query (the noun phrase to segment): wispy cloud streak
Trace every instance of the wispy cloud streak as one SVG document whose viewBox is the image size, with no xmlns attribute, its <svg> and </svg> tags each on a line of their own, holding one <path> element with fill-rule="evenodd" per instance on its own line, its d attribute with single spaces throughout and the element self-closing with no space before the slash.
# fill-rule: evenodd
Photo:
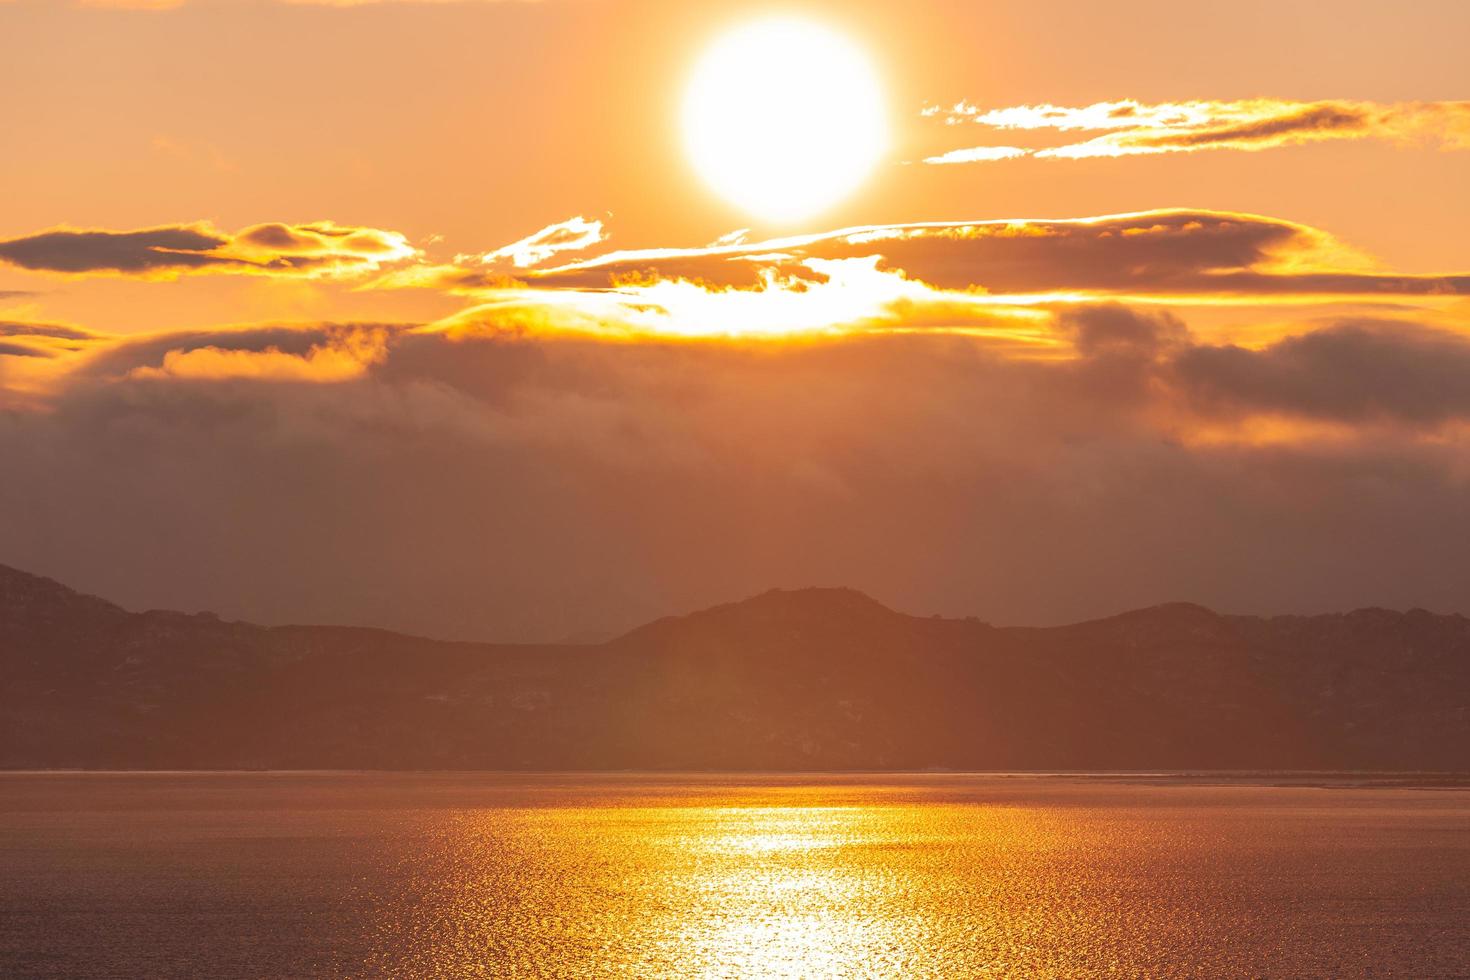
<svg viewBox="0 0 1470 980">
<path fill-rule="evenodd" d="M 614 252 L 569 265 L 533 270 L 521 277 L 525 285 L 565 289 L 635 290 L 658 281 L 683 280 L 712 289 L 762 289 L 789 279 L 818 284 L 827 280 L 818 262 L 870 260 L 875 271 L 938 289 L 999 297 L 1042 294 L 1119 294 L 1133 297 L 1247 295 L 1453 295 L 1470 291 L 1470 274 L 1415 276 L 1380 272 L 1368 259 L 1326 233 L 1298 223 L 1258 215 L 1198 209 L 1153 211 L 1079 219 L 1019 219 L 854 227 L 821 234 L 697 249 L 661 249 Z"/>
<path fill-rule="evenodd" d="M 963 101 L 950 107 L 926 106 L 921 115 L 951 125 L 973 124 L 1000 131 L 1102 132 L 1093 138 L 1054 146 L 1025 148 L 985 146 L 959 149 L 926 158 L 925 163 L 940 164 L 989 161 L 1027 155 L 1040 158 L 1077 159 L 1191 152 L 1212 149 L 1255 151 L 1322 141 L 1375 139 L 1399 143 L 1423 143 L 1446 149 L 1470 149 L 1470 101 L 1381 103 L 1339 100 L 1303 101 L 1260 99 L 1226 101 L 1204 100 L 1150 104 L 1125 99 L 1077 107 L 1044 104 L 985 109 Z"/>
<path fill-rule="evenodd" d="M 572 253 L 584 251 L 606 240 L 603 221 L 577 216 L 564 221 L 550 225 L 520 240 L 479 256 L 458 256 L 457 262 L 474 261 L 482 265 L 508 265 L 518 268 L 527 268 L 541 264 L 561 253 Z"/>
<path fill-rule="evenodd" d="M 0 261 L 31 271 L 76 275 L 107 274 L 169 279 L 185 273 L 247 274 L 307 278 L 349 277 L 375 271 L 385 265 L 413 257 L 418 252 L 401 233 L 321 221 L 307 224 L 263 223 L 230 234 L 205 223 L 165 226 L 129 231 L 60 228 L 0 242 Z"/>
</svg>

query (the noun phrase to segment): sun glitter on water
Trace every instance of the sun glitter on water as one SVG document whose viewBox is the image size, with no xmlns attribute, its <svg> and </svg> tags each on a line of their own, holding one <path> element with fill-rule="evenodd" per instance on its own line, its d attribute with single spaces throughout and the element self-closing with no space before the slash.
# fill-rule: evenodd
<svg viewBox="0 0 1470 980">
<path fill-rule="evenodd" d="M 685 146 L 696 171 L 719 196 L 756 217 L 778 223 L 795 222 L 828 209 L 856 190 L 886 151 L 889 138 L 885 104 L 879 80 L 865 53 L 843 36 L 817 23 L 779 16 L 735 29 L 715 42 L 700 58 L 684 96 L 682 123 Z"/>
</svg>

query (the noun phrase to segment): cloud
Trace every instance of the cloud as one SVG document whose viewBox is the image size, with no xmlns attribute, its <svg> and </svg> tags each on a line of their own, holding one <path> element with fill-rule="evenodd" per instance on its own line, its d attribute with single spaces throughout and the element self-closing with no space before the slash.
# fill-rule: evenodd
<svg viewBox="0 0 1470 980">
<path fill-rule="evenodd" d="M 328 323 L 310 326 L 265 324 L 117 337 L 94 336 L 92 345 L 82 348 L 58 390 L 148 378 L 239 378 L 331 381 L 362 374 L 366 367 L 380 360 L 393 337 L 409 327 L 390 323 Z"/>
<path fill-rule="evenodd" d="M 1033 151 L 1025 148 L 1010 146 L 980 146 L 959 149 L 924 158 L 923 163 L 944 165 L 995 161 L 1013 159 L 1030 155 Z"/>
<path fill-rule="evenodd" d="M 1103 304 L 1065 310 L 1060 313 L 1057 326 L 1060 332 L 1069 337 L 1079 355 L 1086 359 L 1118 355 L 1139 356 L 1152 359 L 1162 352 L 1184 346 L 1189 340 L 1188 329 L 1178 317 L 1167 311 L 1143 312 L 1118 304 Z"/>
<path fill-rule="evenodd" d="M 1263 216 L 1195 209 L 1071 219 L 874 225 L 752 243 L 739 236 L 702 248 L 591 252 L 607 238 L 600 223 L 576 218 L 457 264 L 433 264 L 393 233 L 333 224 L 258 224 L 229 234 L 201 224 L 117 232 L 60 230 L 3 243 L 7 260 L 64 273 L 85 270 L 146 277 L 212 271 L 297 275 L 351 269 L 360 288 L 418 284 L 464 291 L 474 303 L 437 323 L 264 324 L 115 337 L 64 324 L 0 322 L 0 515 L 0 562 L 32 568 L 138 607 L 206 608 L 255 621 L 362 623 L 447 636 L 535 640 L 610 628 L 779 586 L 849 583 L 903 609 L 975 614 L 1005 622 L 1058 622 L 1183 596 L 1235 611 L 1297 611 L 1374 603 L 1470 606 L 1458 543 L 1470 530 L 1470 335 L 1463 275 L 1413 276 L 1386 271 L 1319 229 Z M 1195 323 L 1229 307 L 1233 329 Z"/>
<path fill-rule="evenodd" d="M 91 344 L 103 339 L 87 331 L 65 325 L 8 321 L 0 321 L 0 356 L 50 358 L 85 350 Z"/>
<path fill-rule="evenodd" d="M 200 268 L 215 265 L 238 265 L 240 261 L 213 253 L 228 244 L 228 238 L 193 227 L 169 227 L 130 232 L 58 230 L 0 242 L 0 259 L 26 269 L 74 273 L 103 270 L 134 273 L 162 269 Z"/>
<path fill-rule="evenodd" d="M 0 340 L 0 356 L 39 357 L 50 357 L 55 355 L 45 349 L 37 347 Z"/>
<path fill-rule="evenodd" d="M 9 337 L 30 337 L 53 338 L 68 340 L 88 340 L 96 335 L 82 329 L 63 325 L 14 322 L 0 321 L 0 336 Z"/>
<path fill-rule="evenodd" d="M 1349 423 L 1383 421 L 1435 425 L 1456 419 L 1470 420 L 1470 335 L 1399 321 L 1350 321 L 1301 335 L 1288 337 L 1257 351 L 1232 345 L 1192 347 L 1175 357 L 1169 368 L 1172 378 L 1197 410 L 1214 414 L 1239 415 L 1270 413 Z"/>
<path fill-rule="evenodd" d="M 710 242 L 708 247 L 717 247 L 739 245 L 746 241 L 752 229 L 748 228 L 739 228 L 731 231 L 721 236 Z"/>
<path fill-rule="evenodd" d="M 1056 622 L 1182 596 L 1239 611 L 1300 611 L 1371 603 L 1470 606 L 1458 544 L 1469 531 L 1470 400 L 1465 397 L 1465 340 L 1411 321 L 1300 323 L 1297 335 L 1254 350 L 1203 343 L 1167 311 L 1110 305 L 1064 307 L 1048 327 L 1070 354 L 1049 360 L 1016 358 L 981 339 L 950 333 L 846 334 L 776 345 L 738 341 L 610 343 L 569 332 L 525 332 L 515 310 L 446 328 L 362 324 L 271 326 L 114 340 L 70 359 L 70 375 L 35 406 L 0 412 L 0 513 L 26 517 L 0 523 L 0 560 L 59 576 L 137 607 L 178 606 L 270 621 L 368 623 L 442 635 L 531 639 L 612 627 L 777 586 L 848 583 L 913 612 L 973 613 L 1003 622 Z"/>
<path fill-rule="evenodd" d="M 520 240 L 479 256 L 460 256 L 457 261 L 476 261 L 482 265 L 508 265 L 517 268 L 525 268 L 539 265 L 564 252 L 582 252 L 606 240 L 607 236 L 601 221 L 578 216 L 546 227 Z"/>
<path fill-rule="evenodd" d="M 660 248 L 592 253 L 608 236 L 602 221 L 576 216 L 489 252 L 457 255 L 452 262 L 432 261 L 400 233 L 323 221 L 305 224 L 261 223 L 230 234 L 203 224 L 120 231 L 58 229 L 0 243 L 0 259 L 27 269 L 69 275 L 123 275 L 155 280 L 210 273 L 356 281 L 356 289 L 426 289 L 464 296 L 495 317 L 518 316 L 528 330 L 576 328 L 606 336 L 768 336 L 880 330 L 950 329 L 1042 355 L 1057 342 L 1035 326 L 1043 306 L 1114 299 L 1136 302 L 1236 303 L 1256 299 L 1302 302 L 1331 297 L 1355 299 L 1394 297 L 1439 305 L 1470 290 L 1470 274 L 1404 275 L 1385 270 L 1322 230 L 1280 219 L 1233 212 L 1175 209 L 1075 219 L 1020 219 L 863 226 L 753 242 L 740 232 L 699 248 Z"/>
<path fill-rule="evenodd" d="M 947 332 L 977 338 L 1017 356 L 1052 357 L 1065 342 L 1046 326 L 1054 308 L 1105 301 L 1235 308 L 1261 303 L 1294 306 L 1331 301 L 1363 308 L 1391 298 L 1406 309 L 1443 309 L 1470 290 L 1470 274 L 1408 275 L 1394 273 L 1317 228 L 1259 215 L 1203 210 L 1163 210 L 1079 219 L 1031 219 L 865 226 L 754 242 L 737 235 L 703 247 L 617 250 L 557 265 L 554 258 L 522 269 L 461 255 L 458 264 L 409 263 L 367 281 L 360 289 L 431 288 L 469 297 L 477 304 L 439 324 L 451 331 L 489 319 L 533 334 L 580 333 L 608 340 L 733 337 L 774 340 L 863 332 Z M 571 240 L 576 225 L 567 222 L 529 239 Z"/>
<path fill-rule="evenodd" d="M 265 381 L 332 383 L 360 378 L 372 364 L 384 356 L 387 330 L 367 331 L 359 328 L 354 330 L 333 330 L 319 342 L 311 344 L 304 352 L 291 352 L 272 345 L 259 350 L 214 344 L 186 349 L 168 349 L 157 366 L 138 366 L 128 373 L 135 378 L 168 378 L 219 381 L 229 379 Z"/>
<path fill-rule="evenodd" d="M 1128 99 L 1085 106 L 1026 105 L 987 110 L 962 102 L 948 109 L 928 105 L 921 114 L 951 125 L 971 123 L 998 130 L 1106 131 L 1085 141 L 1036 148 L 982 147 L 955 150 L 927 158 L 926 164 L 973 162 L 1029 155 L 1041 158 L 1074 159 L 1188 152 L 1210 149 L 1257 150 L 1329 140 L 1366 139 L 1432 144 L 1448 150 L 1470 148 L 1470 101 L 1381 103 L 1334 100 L 1309 102 L 1273 99 L 1147 104 Z M 1000 155 L 997 150 L 1017 150 Z"/>
<path fill-rule="evenodd" d="M 305 224 L 268 223 L 252 226 L 232 235 L 204 223 L 160 227 L 131 231 L 58 229 L 0 242 L 0 260 L 28 270 L 76 275 L 113 274 L 169 279 L 185 273 L 247 274 L 292 277 L 347 277 L 361 275 L 418 254 L 398 232 L 339 225 L 324 221 Z"/>
<path fill-rule="evenodd" d="M 461 295 L 475 295 L 484 291 L 519 287 L 524 285 L 517 275 L 560 256 L 584 252 L 608 238 L 602 221 L 578 216 L 547 226 L 527 237 L 485 253 L 456 255 L 451 263 L 421 263 L 401 266 L 387 271 L 373 280 L 368 288 L 383 289 L 435 289 Z"/>
<path fill-rule="evenodd" d="M 879 267 L 877 256 L 832 260 L 809 258 L 799 273 L 788 276 L 767 268 L 754 288 L 723 287 L 687 279 L 650 277 L 623 280 L 610 289 L 550 289 L 533 286 L 491 290 L 486 295 L 489 301 L 455 315 L 441 325 L 448 330 L 471 326 L 487 318 L 503 324 L 512 318 L 527 334 L 583 333 L 614 340 L 737 338 L 781 343 L 800 337 L 847 333 L 935 329 L 980 336 L 1013 348 L 1051 344 L 1035 324 L 1045 313 L 975 295 L 947 294 Z"/>
<path fill-rule="evenodd" d="M 1116 303 L 1065 309 L 1058 314 L 1057 330 L 1070 339 L 1078 356 L 1074 367 L 1081 375 L 1126 380 L 1134 400 L 1149 399 L 1161 424 L 1188 439 L 1193 428 L 1205 428 L 1214 440 L 1234 426 L 1236 441 L 1249 441 L 1260 428 L 1252 423 L 1273 419 L 1329 424 L 1343 430 L 1389 426 L 1421 437 L 1449 426 L 1470 425 L 1470 329 L 1430 326 L 1411 319 L 1351 318 L 1298 327 L 1296 331 L 1258 348 L 1199 342 L 1180 318 L 1167 311 L 1142 311 Z M 1302 441 L 1309 444 L 1322 430 L 1298 429 Z"/>
<path fill-rule="evenodd" d="M 1322 231 L 1284 220 L 1240 213 L 1197 210 L 1163 210 L 1083 219 L 951 222 L 859 227 L 821 234 L 721 247 L 616 252 L 563 266 L 533 270 L 520 277 L 527 285 L 544 288 L 623 290 L 634 294 L 654 280 L 682 280 L 712 288 L 764 289 L 773 281 L 793 279 L 810 284 L 824 281 L 820 262 L 876 259 L 875 269 L 940 290 L 1014 294 L 1116 294 L 1133 296 L 1308 295 L 1456 295 L 1470 290 L 1470 275 L 1411 276 L 1376 272 L 1369 261 Z"/>
</svg>

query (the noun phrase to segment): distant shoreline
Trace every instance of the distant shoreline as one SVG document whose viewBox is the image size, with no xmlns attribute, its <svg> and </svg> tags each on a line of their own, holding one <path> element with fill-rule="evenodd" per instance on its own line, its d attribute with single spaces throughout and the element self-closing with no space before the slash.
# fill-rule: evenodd
<svg viewBox="0 0 1470 980">
<path fill-rule="evenodd" d="M 1004 770 L 632 770 L 384 769 L 156 769 L 2 768 L 0 778 L 89 776 L 102 777 L 174 776 L 181 777 L 355 777 L 486 777 L 530 780 L 559 779 L 676 781 L 774 779 L 796 783 L 811 781 L 859 781 L 870 778 L 921 781 L 959 779 L 1069 780 L 1167 785 L 1243 785 L 1306 788 L 1361 788 L 1470 789 L 1470 772 L 1439 772 L 1328 770 Z"/>
</svg>

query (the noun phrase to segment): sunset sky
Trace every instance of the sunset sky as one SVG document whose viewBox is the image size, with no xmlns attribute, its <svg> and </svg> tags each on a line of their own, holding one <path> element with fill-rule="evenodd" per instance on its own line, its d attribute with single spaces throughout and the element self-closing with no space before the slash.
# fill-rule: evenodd
<svg viewBox="0 0 1470 980">
<path fill-rule="evenodd" d="M 848 584 L 903 610 L 1046 625 L 1182 598 L 1239 613 L 1323 612 L 1373 605 L 1470 612 L 1470 257 L 1469 4 L 1361 2 L 625 3 L 612 0 L 0 0 L 0 560 L 136 607 L 202 609 L 261 622 L 346 622 L 459 638 L 538 640 L 596 634 L 775 587 Z"/>
</svg>

